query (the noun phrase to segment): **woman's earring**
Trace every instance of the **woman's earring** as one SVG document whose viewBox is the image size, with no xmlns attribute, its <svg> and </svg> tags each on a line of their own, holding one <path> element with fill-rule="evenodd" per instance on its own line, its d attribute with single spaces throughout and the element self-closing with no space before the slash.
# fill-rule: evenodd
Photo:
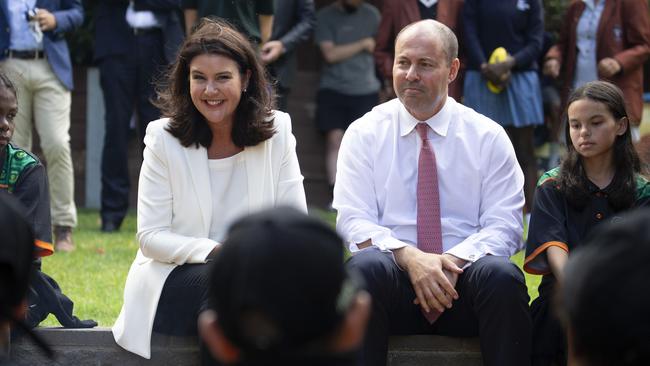
<svg viewBox="0 0 650 366">
<path fill-rule="evenodd" d="M 247 92 L 247 88 L 244 88 L 242 91 L 242 93 L 246 93 Z"/>
</svg>

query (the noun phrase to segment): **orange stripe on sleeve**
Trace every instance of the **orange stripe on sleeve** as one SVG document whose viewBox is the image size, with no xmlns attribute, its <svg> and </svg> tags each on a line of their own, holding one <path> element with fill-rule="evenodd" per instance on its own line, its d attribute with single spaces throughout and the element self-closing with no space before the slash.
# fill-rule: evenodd
<svg viewBox="0 0 650 366">
<path fill-rule="evenodd" d="M 38 240 L 35 240 L 36 253 L 35 253 L 37 257 L 43 257 L 51 255 L 54 253 L 54 248 L 52 244 L 44 241 Z"/>
<path fill-rule="evenodd" d="M 525 271 L 531 274 L 542 275 L 550 273 L 550 271 L 540 271 L 529 267 L 528 264 L 536 259 L 539 255 L 545 251 L 550 247 L 554 246 L 559 247 L 564 250 L 568 253 L 569 249 L 567 244 L 559 241 L 550 241 L 545 243 L 539 247 L 532 253 L 527 257 L 525 258 L 524 265 L 524 271 Z"/>
</svg>

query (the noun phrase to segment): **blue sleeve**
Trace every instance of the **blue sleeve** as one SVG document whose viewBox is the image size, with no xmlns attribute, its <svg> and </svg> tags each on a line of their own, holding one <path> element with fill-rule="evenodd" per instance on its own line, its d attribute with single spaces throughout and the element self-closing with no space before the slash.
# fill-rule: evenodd
<svg viewBox="0 0 650 366">
<path fill-rule="evenodd" d="M 307 40 L 312 32 L 316 22 L 314 0 L 299 0 L 297 3 L 297 21 L 286 34 L 282 35 L 280 38 L 287 52 L 291 52 L 299 43 Z"/>
<path fill-rule="evenodd" d="M 543 11 L 540 0 L 532 0 L 530 3 L 530 7 L 527 31 L 526 36 L 526 44 L 523 48 L 513 55 L 516 62 L 516 66 L 525 67 L 535 62 L 539 57 L 541 53 L 543 45 L 544 32 Z"/>
<path fill-rule="evenodd" d="M 478 33 L 478 19 L 480 15 L 478 11 L 478 0 L 466 0 L 463 9 L 463 24 L 465 51 L 470 65 L 474 65 L 479 66 L 487 61 L 483 53 L 482 45 L 481 44 Z"/>
<path fill-rule="evenodd" d="M 53 32 L 57 35 L 71 31 L 79 27 L 83 22 L 84 14 L 83 7 L 80 0 L 63 0 L 59 8 L 55 10 L 54 9 L 50 10 L 56 19 L 56 27 Z"/>
</svg>

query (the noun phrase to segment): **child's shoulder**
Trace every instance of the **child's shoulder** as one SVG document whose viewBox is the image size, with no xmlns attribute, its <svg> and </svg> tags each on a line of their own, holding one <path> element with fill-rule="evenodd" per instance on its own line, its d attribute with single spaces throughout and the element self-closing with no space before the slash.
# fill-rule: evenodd
<svg viewBox="0 0 650 366">
<path fill-rule="evenodd" d="M 644 175 L 638 174 L 636 176 L 636 198 L 637 200 L 650 198 L 650 182 Z"/>
<path fill-rule="evenodd" d="M 550 170 L 541 175 L 541 176 L 537 182 L 537 186 L 540 187 L 544 185 L 551 184 L 554 186 L 556 185 L 559 179 L 560 168 L 556 166 L 556 168 Z"/>
</svg>

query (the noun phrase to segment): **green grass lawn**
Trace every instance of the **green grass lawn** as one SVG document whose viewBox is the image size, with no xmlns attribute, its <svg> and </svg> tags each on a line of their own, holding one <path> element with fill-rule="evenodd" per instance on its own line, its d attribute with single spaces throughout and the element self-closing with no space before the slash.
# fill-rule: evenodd
<svg viewBox="0 0 650 366">
<path fill-rule="evenodd" d="M 99 229 L 99 216 L 97 210 L 79 210 L 79 226 L 74 233 L 76 251 L 69 253 L 57 253 L 43 259 L 43 270 L 57 281 L 65 294 L 75 302 L 74 314 L 81 319 L 94 319 L 102 326 L 111 326 L 118 315 L 122 302 L 122 296 L 125 278 L 138 246 L 135 240 L 136 223 L 134 212 L 129 213 L 119 233 L 103 234 Z M 537 297 L 537 288 L 542 276 L 525 276 L 531 300 Z M 333 224 L 335 214 L 313 209 L 313 214 Z M 47 326 L 59 326 L 58 321 L 51 315 L 40 325 Z M 519 253 L 511 259 L 521 267 L 523 261 L 523 253 Z"/>
<path fill-rule="evenodd" d="M 122 302 L 122 296 L 125 278 L 138 246 L 135 240 L 136 222 L 134 213 L 129 213 L 119 232 L 108 234 L 100 231 L 99 215 L 97 210 L 80 210 L 78 217 L 79 221 L 78 227 L 72 235 L 77 249 L 70 253 L 57 252 L 53 255 L 43 259 L 43 271 L 53 277 L 59 284 L 65 294 L 71 298 L 74 303 L 74 314 L 81 319 L 94 319 L 102 326 L 111 326 L 118 315 Z M 42 325 L 49 326 L 59 326 L 58 322 L 51 314 Z"/>
</svg>

